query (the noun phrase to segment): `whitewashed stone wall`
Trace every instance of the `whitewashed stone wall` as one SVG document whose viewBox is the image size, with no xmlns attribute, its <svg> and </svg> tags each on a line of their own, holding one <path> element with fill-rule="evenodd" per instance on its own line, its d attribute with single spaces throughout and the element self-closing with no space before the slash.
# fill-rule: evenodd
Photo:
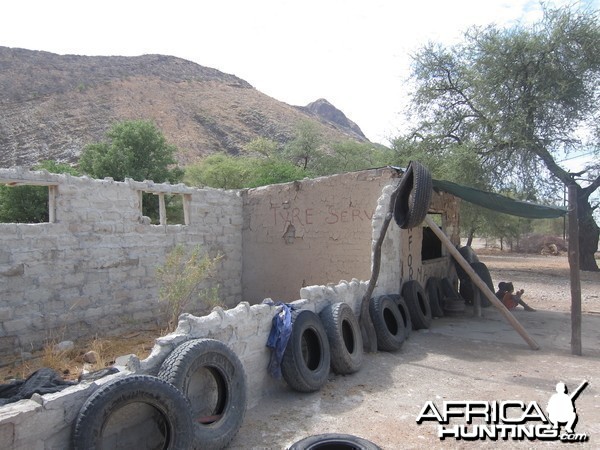
<svg viewBox="0 0 600 450">
<path fill-rule="evenodd" d="M 134 372 L 139 373 L 156 374 L 165 358 L 178 345 L 187 340 L 195 338 L 206 338 L 217 339 L 227 344 L 240 359 L 246 373 L 248 408 L 255 407 L 263 396 L 289 389 L 283 380 L 275 380 L 266 372 L 271 352 L 265 345 L 272 326 L 272 319 L 279 311 L 281 307 L 264 304 L 253 305 L 243 302 L 231 309 L 215 308 L 209 315 L 201 317 L 185 314 L 181 316 L 176 331 L 158 339 L 149 357 L 141 361 L 132 356 L 127 366 L 119 366 L 122 372 L 94 382 L 83 382 L 58 393 L 41 396 L 36 394 L 31 399 L 23 400 L 0 408 L 0 448 L 15 450 L 62 450 L 69 448 L 73 424 L 83 403 L 97 388 L 111 379 Z M 305 287 L 300 294 L 307 297 L 291 303 L 297 307 L 319 313 L 327 304 L 339 301 L 347 302 L 356 310 L 366 290 L 366 283 L 354 279 L 350 282 L 342 281 L 337 285 Z"/>
<path fill-rule="evenodd" d="M 242 201 L 237 192 L 212 189 L 200 189 L 147 182 L 99 180 L 15 169 L 0 169 L 0 183 L 52 185 L 50 207 L 54 223 L 26 224 L 0 224 L 0 354 L 5 358 L 20 358 L 23 352 L 38 348 L 48 342 L 92 336 L 101 331 L 106 334 L 123 332 L 156 320 L 159 314 L 158 287 L 154 270 L 164 263 L 166 254 L 178 243 L 190 248 L 198 244 L 211 255 L 222 254 L 215 276 L 205 287 L 219 286 L 219 294 L 225 305 L 232 306 L 241 301 L 242 241 Z M 151 225 L 141 214 L 141 191 L 186 196 L 189 225 Z"/>
</svg>

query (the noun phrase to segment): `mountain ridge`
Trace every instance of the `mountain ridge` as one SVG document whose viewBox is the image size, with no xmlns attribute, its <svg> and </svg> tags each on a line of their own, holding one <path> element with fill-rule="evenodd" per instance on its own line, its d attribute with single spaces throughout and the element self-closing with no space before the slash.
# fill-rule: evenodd
<svg viewBox="0 0 600 450">
<path fill-rule="evenodd" d="M 108 56 L 58 55 L 50 52 L 0 47 L 0 167 L 16 165 L 30 166 L 46 158 L 74 164 L 85 145 L 103 140 L 106 132 L 114 123 L 125 120 L 149 120 L 155 123 L 169 142 L 178 147 L 178 162 L 187 164 L 214 152 L 240 153 L 245 144 L 258 137 L 266 137 L 283 145 L 293 138 L 297 123 L 303 120 L 314 121 L 325 138 L 330 141 L 343 140 L 368 141 L 358 126 L 323 98 L 306 106 L 292 106 L 267 96 L 239 77 L 183 59 L 167 55 Z"/>
</svg>

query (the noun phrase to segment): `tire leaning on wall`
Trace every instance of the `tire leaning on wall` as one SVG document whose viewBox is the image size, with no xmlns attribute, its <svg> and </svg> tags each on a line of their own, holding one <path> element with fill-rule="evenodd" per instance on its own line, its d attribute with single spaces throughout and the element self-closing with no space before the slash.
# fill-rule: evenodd
<svg viewBox="0 0 600 450">
<path fill-rule="evenodd" d="M 412 330 L 412 323 L 409 310 L 407 305 L 401 295 L 397 294 L 389 294 L 388 296 L 395 302 L 402 317 L 405 331 L 405 340 L 408 339 Z"/>
<path fill-rule="evenodd" d="M 182 393 L 172 385 L 156 377 L 147 375 L 132 375 L 111 380 L 102 385 L 88 397 L 81 408 L 75 421 L 72 440 L 74 450 L 90 450 L 108 448 L 114 449 L 119 448 L 151 449 L 162 443 L 161 448 L 168 450 L 188 450 L 192 445 L 194 440 L 192 418 L 190 412 L 190 404 Z"/>
<path fill-rule="evenodd" d="M 242 364 L 237 356 L 226 344 L 214 339 L 194 339 L 183 343 L 174 349 L 164 361 L 158 373 L 158 377 L 172 384 L 183 392 L 190 402 L 194 426 L 194 448 L 211 449 L 222 449 L 234 438 L 242 423 L 247 405 L 246 377 Z"/>
<path fill-rule="evenodd" d="M 444 314 L 443 309 L 443 304 L 444 298 L 441 285 L 441 280 L 436 277 L 430 277 L 427 281 L 426 285 L 426 289 L 429 302 L 433 318 L 434 317 L 443 317 Z"/>
<path fill-rule="evenodd" d="M 283 377 L 291 388 L 300 392 L 316 392 L 326 383 L 329 372 L 331 359 L 330 348 L 326 332 L 318 315 L 310 310 L 302 310 L 297 315 L 292 324 L 292 331 L 282 359 L 281 368 Z"/>
<path fill-rule="evenodd" d="M 382 351 L 387 351 L 391 352 L 399 350 L 402 346 L 406 337 L 405 326 L 405 322 L 399 309 L 394 300 L 389 295 L 385 295 L 372 298 L 369 305 L 369 311 L 375 330 L 377 338 L 377 348 Z"/>
<path fill-rule="evenodd" d="M 362 336 L 357 318 L 352 309 L 347 303 L 339 302 L 330 305 L 323 309 L 319 315 L 327 335 L 330 347 L 331 361 L 331 367 L 334 372 L 338 374 L 349 374 L 357 372 L 361 367 L 363 359 L 363 345 Z"/>
<path fill-rule="evenodd" d="M 432 319 L 432 314 L 430 305 L 425 292 L 419 282 L 415 280 L 409 280 L 402 285 L 402 295 L 408 307 L 410 314 L 414 331 L 415 330 L 420 329 L 426 329 L 430 327 Z"/>
</svg>

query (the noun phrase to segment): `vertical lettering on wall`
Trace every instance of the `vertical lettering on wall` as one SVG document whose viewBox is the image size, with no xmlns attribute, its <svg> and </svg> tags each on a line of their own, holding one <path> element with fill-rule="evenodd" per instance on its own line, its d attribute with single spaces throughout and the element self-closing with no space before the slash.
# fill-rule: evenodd
<svg viewBox="0 0 600 450">
<path fill-rule="evenodd" d="M 413 267 L 412 244 L 413 237 L 412 234 L 412 228 L 408 230 L 408 253 L 407 257 L 408 273 L 408 280 L 413 280 L 414 271 Z"/>
</svg>

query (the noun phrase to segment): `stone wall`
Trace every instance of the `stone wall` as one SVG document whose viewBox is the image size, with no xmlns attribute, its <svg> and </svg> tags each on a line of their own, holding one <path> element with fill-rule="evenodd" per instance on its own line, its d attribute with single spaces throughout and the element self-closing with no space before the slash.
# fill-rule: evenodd
<svg viewBox="0 0 600 450">
<path fill-rule="evenodd" d="M 120 373 L 92 382 L 83 382 L 57 393 L 40 396 L 36 394 L 30 399 L 20 401 L 0 408 L 0 447 L 15 450 L 43 449 L 48 450 L 62 450 L 70 447 L 73 424 L 85 400 L 99 387 L 111 379 L 133 373 L 156 374 L 164 360 L 175 347 L 185 341 L 194 338 L 206 338 L 217 339 L 225 343 L 236 353 L 243 365 L 246 375 L 248 409 L 256 406 L 262 397 L 289 389 L 283 380 L 277 380 L 269 376 L 266 369 L 270 358 L 270 350 L 265 346 L 271 329 L 272 318 L 282 307 L 266 304 L 250 305 L 246 302 L 242 302 L 232 309 L 224 310 L 218 307 L 207 316 L 199 317 L 188 314 L 182 314 L 176 331 L 158 339 L 149 357 L 139 362 L 134 355 L 123 359 L 123 364 L 118 366 Z M 366 290 L 366 283 L 354 280 L 328 286 L 310 286 L 301 291 L 306 298 L 292 302 L 296 307 L 318 312 L 331 302 L 342 301 L 354 306 L 358 305 Z"/>
<path fill-rule="evenodd" d="M 93 336 L 98 333 L 110 334 L 138 328 L 144 323 L 155 322 L 159 316 L 158 287 L 154 270 L 164 263 L 166 254 L 178 243 L 190 248 L 198 244 L 212 256 L 220 254 L 216 275 L 204 288 L 218 287 L 224 305 L 233 306 L 241 300 L 242 241 L 242 201 L 237 192 L 212 189 L 194 189 L 182 185 L 174 186 L 149 182 L 116 182 L 111 179 L 100 180 L 12 169 L 0 169 L 0 182 L 13 185 L 34 184 L 50 187 L 50 222 L 35 224 L 0 223 L 0 289 L 3 301 L 0 307 L 0 354 L 5 362 L 47 342 Z M 170 225 L 165 210 L 161 208 L 162 225 L 152 225 L 141 213 L 142 192 L 152 192 L 160 197 L 172 195 L 183 197 L 186 224 Z"/>
</svg>

